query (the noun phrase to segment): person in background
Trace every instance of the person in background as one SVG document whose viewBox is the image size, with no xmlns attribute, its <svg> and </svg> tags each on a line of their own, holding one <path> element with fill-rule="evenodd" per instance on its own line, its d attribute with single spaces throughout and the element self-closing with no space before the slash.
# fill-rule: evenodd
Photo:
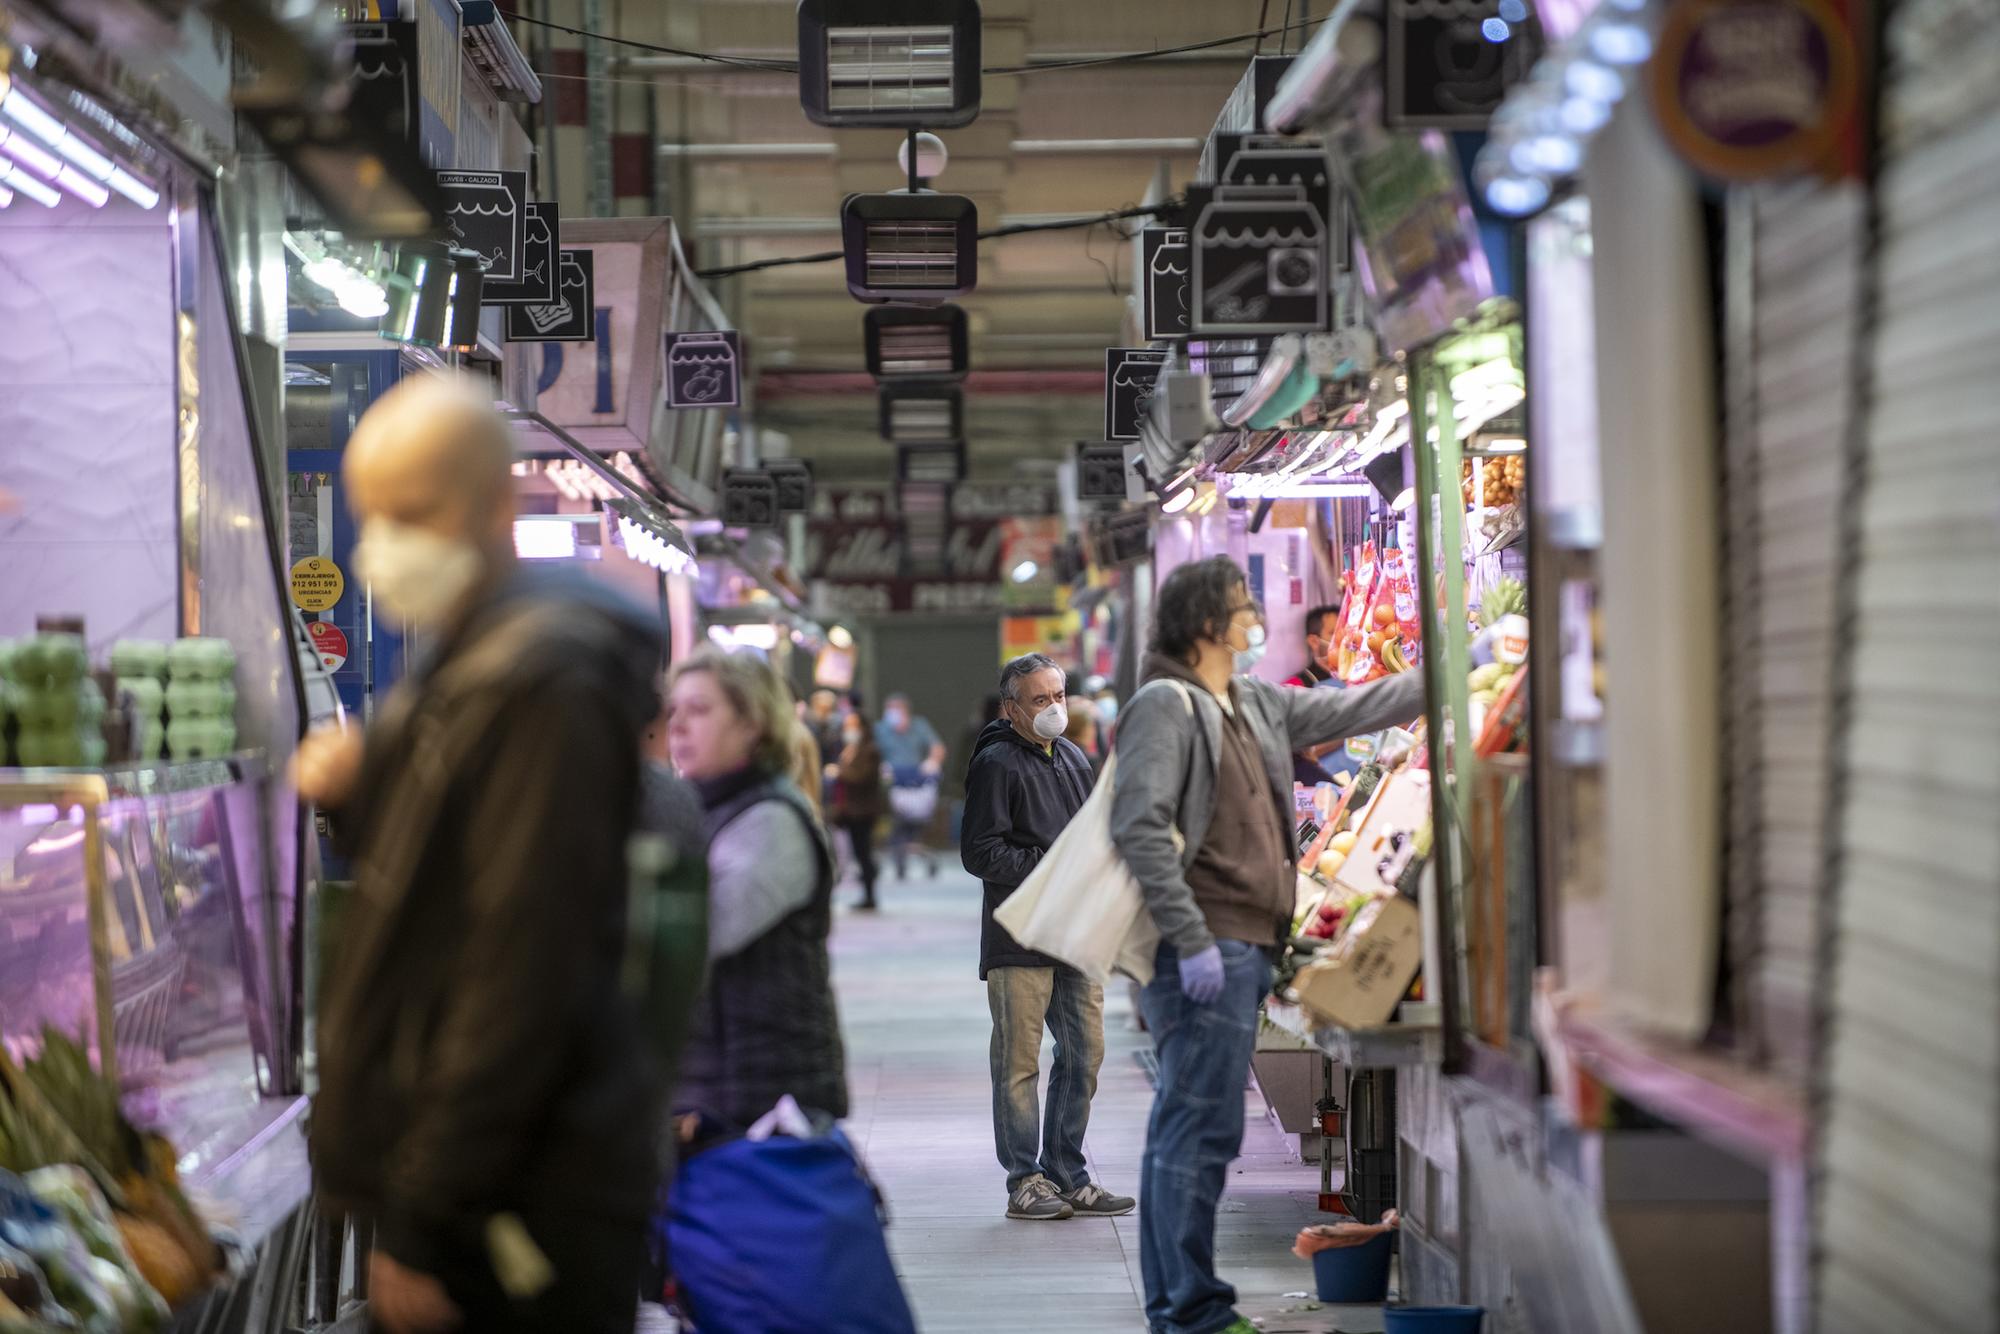
<svg viewBox="0 0 2000 1334">
<path fill-rule="evenodd" d="M 485 392 L 468 381 L 425 375 L 407 378 L 372 405 L 353 432 L 342 466 L 360 528 L 354 563 L 381 611 L 420 637 L 425 650 L 367 728 L 325 727 L 304 740 L 294 763 L 299 795 L 330 813 L 358 868 L 358 886 L 323 988 L 311 1146 L 316 1199 L 328 1211 L 374 1224 L 368 1279 L 372 1320 L 392 1334 L 449 1330 L 630 1332 L 660 1171 L 659 1076 L 635 1000 L 620 988 L 629 883 L 625 851 L 641 801 L 641 731 L 659 707 L 654 678 L 663 649 L 653 617 L 591 580 L 517 566 L 513 545 L 512 436 Z"/>
<path fill-rule="evenodd" d="M 833 825 L 846 834 L 863 887 L 862 910 L 875 910 L 879 869 L 874 849 L 875 829 L 886 811 L 881 754 L 865 715 L 850 711 L 843 720 L 843 730 L 838 750 L 831 752 L 826 771 L 832 785 L 831 818 Z"/>
<path fill-rule="evenodd" d="M 1305 624 L 1307 658 L 1305 665 L 1284 683 L 1289 686 L 1311 688 L 1334 679 L 1334 665 L 1337 661 L 1339 608 L 1335 606 L 1315 606 L 1306 613 Z"/>
<path fill-rule="evenodd" d="M 990 1048 L 996 1152 L 1008 1176 L 1007 1218 L 1030 1221 L 1130 1214 L 1134 1200 L 1110 1194 L 1090 1181 L 1082 1147 L 1104 1051 L 1102 989 L 1070 966 L 1020 946 L 994 918 L 995 911 L 1031 873 L 1086 801 L 1095 778 L 1086 756 L 1063 735 L 1069 720 L 1064 675 L 1052 659 L 1039 653 L 1020 656 L 1004 666 L 999 683 L 1005 716 L 984 730 L 969 765 L 962 857 L 965 869 L 985 882 L 980 974 L 987 985 L 994 1027 Z M 1037 1099 L 1043 1027 L 1056 1039 L 1045 1120 Z"/>
<path fill-rule="evenodd" d="M 896 694 L 887 698 L 883 719 L 875 726 L 876 739 L 890 777 L 892 824 L 889 848 L 899 878 L 907 878 L 910 852 L 919 842 L 931 816 L 916 819 L 913 813 L 925 808 L 924 793 L 929 793 L 929 809 L 934 812 L 936 794 L 947 750 L 929 720 L 914 714 L 906 695 Z M 936 861 L 928 851 L 921 853 L 932 876 L 936 873 Z"/>
<path fill-rule="evenodd" d="M 847 712 L 840 697 L 833 690 L 822 687 L 812 691 L 808 701 L 808 711 L 805 721 L 824 759 L 831 761 L 841 747 L 844 718 Z"/>
<path fill-rule="evenodd" d="M 784 684 L 767 664 L 749 654 L 728 654 L 707 645 L 673 669 L 669 692 L 669 751 L 676 768 L 701 794 L 709 839 L 710 895 L 709 981 L 696 1007 L 674 1100 L 677 1112 L 698 1114 L 724 1129 L 742 1132 L 789 1094 L 805 1109 L 839 1119 L 849 1112 L 844 1053 L 831 982 L 827 945 L 832 913 L 832 860 L 820 822 L 790 775 L 796 726 Z"/>
<path fill-rule="evenodd" d="M 1423 708 L 1422 684 L 1416 672 L 1348 690 L 1306 690 L 1272 685 L 1247 675 L 1266 646 L 1264 626 L 1241 569 L 1224 556 L 1175 568 L 1159 590 L 1145 684 L 1122 711 L 1110 831 L 1162 936 L 1153 977 L 1140 999 L 1158 1053 L 1159 1075 L 1142 1167 L 1140 1247 L 1147 1316 L 1154 1334 L 1254 1334 L 1254 1327 L 1234 1311 L 1235 1290 L 1215 1275 L 1214 1223 L 1229 1164 L 1239 1151 L 1244 1121 L 1243 1092 L 1257 1032 L 1259 1005 L 1272 984 L 1274 957 L 1286 935 L 1296 896 L 1290 756 L 1301 749 L 1410 720 Z"/>
<path fill-rule="evenodd" d="M 1076 677 L 1070 677 L 1070 696 L 1078 701 L 1077 707 L 1068 711 L 1068 725 L 1063 736 L 1084 754 L 1091 766 L 1093 780 L 1102 773 L 1108 752 L 1101 743 L 1096 715 L 1088 700 L 1088 696 L 1080 689 L 1082 683 Z"/>
</svg>

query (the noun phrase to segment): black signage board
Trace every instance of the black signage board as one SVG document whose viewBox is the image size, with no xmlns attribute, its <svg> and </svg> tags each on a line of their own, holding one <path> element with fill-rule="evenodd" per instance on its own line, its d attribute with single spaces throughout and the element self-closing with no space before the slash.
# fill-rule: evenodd
<svg viewBox="0 0 2000 1334">
<path fill-rule="evenodd" d="M 1108 348 L 1105 355 L 1105 438 L 1112 441 L 1139 440 L 1143 422 L 1151 409 L 1155 386 L 1161 366 L 1170 359 L 1171 354 L 1162 350 L 1139 348 Z"/>
<path fill-rule="evenodd" d="M 783 514 L 810 514 L 812 503 L 813 471 L 810 461 L 801 459 L 774 459 L 765 461 L 764 468 L 776 481 L 778 510 Z"/>
<path fill-rule="evenodd" d="M 1345 226 L 1345 199 L 1323 147 L 1319 140 L 1286 138 L 1281 136 L 1216 134 L 1217 159 L 1221 164 L 1219 183 L 1233 186 L 1302 187 L 1327 226 L 1329 257 L 1336 271 L 1345 272 L 1350 268 L 1349 243 Z"/>
<path fill-rule="evenodd" d="M 544 306 L 555 304 L 557 274 L 560 258 L 560 226 L 558 205 L 553 202 L 530 201 L 526 205 L 525 237 L 522 264 L 523 276 L 519 282 L 494 282 L 489 274 L 482 301 L 489 306 L 525 305 Z"/>
<path fill-rule="evenodd" d="M 735 330 L 672 332 L 665 335 L 667 374 L 667 404 L 672 409 L 703 409 L 736 406 L 740 404 L 741 368 L 740 336 Z"/>
<path fill-rule="evenodd" d="M 1079 502 L 1105 501 L 1122 502 L 1127 498 L 1125 446 L 1115 443 L 1081 442 L 1077 447 L 1077 490 Z"/>
<path fill-rule="evenodd" d="M 506 337 L 511 342 L 591 342 L 594 337 L 595 310 L 594 297 L 594 253 L 587 249 L 563 249 L 559 253 L 556 302 L 546 306 L 510 306 L 506 308 Z"/>
<path fill-rule="evenodd" d="M 1390 130 L 1484 130 L 1511 86 L 1523 78 L 1534 62 L 1536 35 L 1529 23 L 1509 24 L 1501 15 L 1501 0 L 1460 0 L 1445 6 L 1426 0 L 1387 0 L 1384 62 L 1386 91 L 1383 119 Z"/>
<path fill-rule="evenodd" d="M 446 218 L 448 239 L 455 246 L 475 252 L 487 265 L 487 281 L 513 283 L 522 281 L 526 246 L 527 198 L 527 173 L 515 171 L 453 171 L 439 171 L 436 178 L 447 199 Z"/>
<path fill-rule="evenodd" d="M 1190 332 L 1191 292 L 1191 255 L 1186 227 L 1147 227 L 1142 230 L 1142 255 L 1145 273 L 1144 310 L 1145 334 L 1149 341 L 1186 339 Z"/>
<path fill-rule="evenodd" d="M 1275 334 L 1322 331 L 1329 327 L 1332 305 L 1328 257 L 1332 228 L 1305 186 L 1220 185 L 1189 187 L 1186 193 L 1192 251 L 1192 332 L 1197 335 Z"/>
<path fill-rule="evenodd" d="M 723 477 L 721 516 L 725 526 L 735 528 L 768 528 L 777 526 L 780 513 L 778 480 L 771 473 L 760 470 L 727 469 Z"/>
</svg>

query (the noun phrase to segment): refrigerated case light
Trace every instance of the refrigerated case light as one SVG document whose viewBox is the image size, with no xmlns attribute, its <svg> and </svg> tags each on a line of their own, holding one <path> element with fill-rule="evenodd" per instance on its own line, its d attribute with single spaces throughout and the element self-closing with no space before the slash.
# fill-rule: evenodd
<svg viewBox="0 0 2000 1334">
<path fill-rule="evenodd" d="M 570 518 L 564 516 L 549 518 L 516 518 L 513 525 L 513 538 L 516 555 L 522 559 L 567 559 L 576 557 L 578 544 L 576 526 Z"/>
<path fill-rule="evenodd" d="M 107 190 L 114 191 L 148 211 L 158 203 L 160 192 L 102 152 L 53 113 L 39 104 L 5 74 L 0 72 L 0 117 L 29 134 L 67 161 L 91 184 L 83 191 L 67 180 L 59 182 L 99 208 L 109 200 Z"/>
<path fill-rule="evenodd" d="M 0 159 L 0 184 L 49 208 L 56 208 L 60 202 L 60 194 L 24 168 L 6 159 Z"/>
</svg>

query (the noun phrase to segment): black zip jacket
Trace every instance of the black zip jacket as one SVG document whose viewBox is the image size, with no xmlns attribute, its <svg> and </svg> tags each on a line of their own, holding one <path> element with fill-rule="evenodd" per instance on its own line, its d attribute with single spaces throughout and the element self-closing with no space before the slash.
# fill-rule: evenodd
<svg viewBox="0 0 2000 1334">
<path fill-rule="evenodd" d="M 984 882 L 984 907 L 979 974 L 982 980 L 996 967 L 1055 967 L 1058 961 L 1020 946 L 994 919 L 994 911 L 1027 877 L 1087 800 L 1095 778 L 1089 760 L 1076 744 L 1059 737 L 1049 752 L 1026 740 L 1006 720 L 996 720 L 981 732 L 968 767 L 961 845 L 964 868 Z"/>
<path fill-rule="evenodd" d="M 330 957 L 319 1028 L 320 1084 L 310 1129 L 315 1182 L 323 1206 L 376 1219 L 379 1247 L 423 1273 L 483 1235 L 484 1220 L 499 1212 L 644 1223 L 659 1184 L 659 1081 L 636 1007 L 620 990 L 628 883 L 625 849 L 640 803 L 640 730 L 656 710 L 660 641 L 649 619 L 600 586 L 521 571 L 440 637 L 438 654 L 394 690 L 368 731 L 358 796 L 337 814 L 355 855 L 356 895 Z"/>
</svg>

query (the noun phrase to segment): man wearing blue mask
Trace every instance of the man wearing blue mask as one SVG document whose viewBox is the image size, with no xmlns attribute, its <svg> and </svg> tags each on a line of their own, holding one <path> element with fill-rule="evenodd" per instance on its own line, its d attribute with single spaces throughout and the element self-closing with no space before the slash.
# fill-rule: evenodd
<svg viewBox="0 0 2000 1334">
<path fill-rule="evenodd" d="M 1214 1225 L 1228 1166 L 1240 1148 L 1245 1113 L 1243 1095 L 1263 998 L 1272 984 L 1275 958 L 1288 930 L 1296 894 L 1290 777 L 1293 752 L 1413 719 L 1424 703 L 1416 672 L 1345 692 L 1280 687 L 1246 675 L 1264 655 L 1265 629 L 1241 568 L 1223 556 L 1174 569 L 1158 591 L 1146 680 L 1120 714 L 1111 828 L 1114 842 L 1138 884 L 1162 937 L 1153 980 L 1142 992 L 1141 1007 L 1157 1048 L 1160 1072 L 1142 1168 L 1140 1244 L 1147 1316 L 1153 1334 L 1251 1334 L 1253 1327 L 1233 1310 L 1235 1291 L 1214 1274 Z"/>
</svg>

